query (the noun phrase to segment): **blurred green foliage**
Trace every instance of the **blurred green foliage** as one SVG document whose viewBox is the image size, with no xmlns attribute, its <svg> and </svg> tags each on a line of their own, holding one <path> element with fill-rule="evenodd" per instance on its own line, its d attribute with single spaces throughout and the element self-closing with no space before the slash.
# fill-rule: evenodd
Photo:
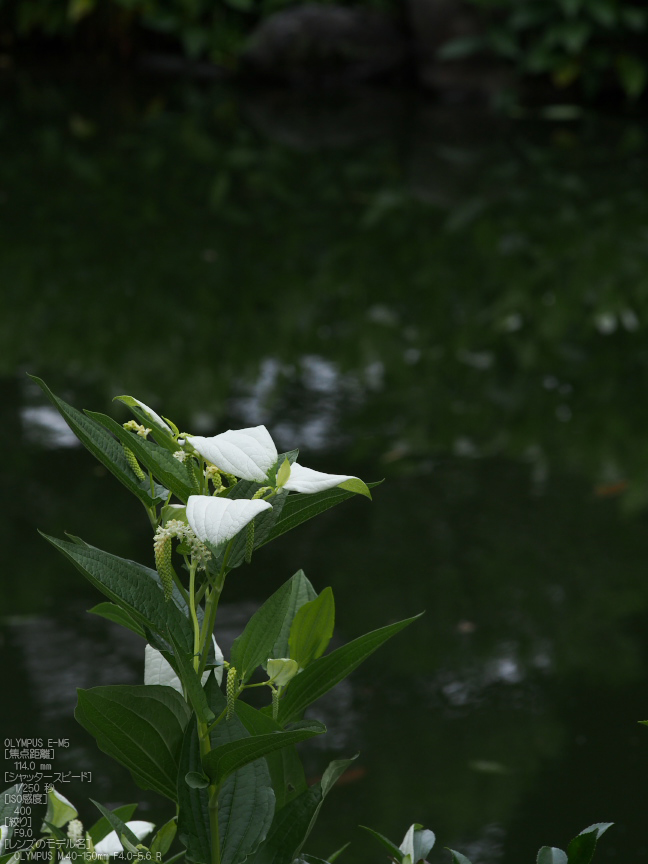
<svg viewBox="0 0 648 864">
<path fill-rule="evenodd" d="M 645 92 L 648 81 L 648 57 L 646 53 L 646 34 L 648 30 L 648 8 L 644 3 L 631 0 L 467 0 L 478 10 L 482 25 L 482 33 L 451 40 L 441 50 L 441 58 L 456 59 L 477 53 L 498 57 L 514 65 L 522 76 L 549 79 L 558 90 L 572 87 L 576 93 L 589 99 L 619 87 L 629 100 L 636 100 Z"/>
<path fill-rule="evenodd" d="M 100 46 L 126 54 L 131 53 L 141 41 L 153 40 L 180 50 L 190 58 L 205 58 L 224 66 L 234 66 L 247 38 L 257 23 L 273 13 L 298 4 L 300 0 L 0 0 L 0 31 L 21 38 L 45 36 L 76 40 L 80 45 Z M 330 5 L 359 5 L 375 8 L 390 8 L 393 0 L 350 0 L 337 4 L 332 0 L 322 0 Z"/>
</svg>

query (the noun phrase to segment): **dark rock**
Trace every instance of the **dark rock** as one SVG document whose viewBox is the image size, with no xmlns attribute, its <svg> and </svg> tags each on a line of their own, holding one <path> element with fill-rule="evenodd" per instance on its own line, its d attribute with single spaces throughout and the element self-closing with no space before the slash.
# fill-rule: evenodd
<svg viewBox="0 0 648 864">
<path fill-rule="evenodd" d="M 485 28 L 484 21 L 475 7 L 462 0 L 407 0 L 407 14 L 413 41 L 413 50 L 418 80 L 422 85 L 439 93 L 447 102 L 488 102 L 494 94 L 513 86 L 514 77 L 507 66 L 491 59 L 487 61 L 477 56 L 468 55 L 458 60 L 445 60 L 440 58 L 439 50 L 452 41 L 479 39 L 484 33 Z"/>
<path fill-rule="evenodd" d="M 368 81 L 392 77 L 404 69 L 409 55 L 407 40 L 393 19 L 374 10 L 323 5 L 310 3 L 276 13 L 265 20 L 252 35 L 242 57 L 242 70 L 246 72 L 295 84 L 332 84 Z"/>
</svg>

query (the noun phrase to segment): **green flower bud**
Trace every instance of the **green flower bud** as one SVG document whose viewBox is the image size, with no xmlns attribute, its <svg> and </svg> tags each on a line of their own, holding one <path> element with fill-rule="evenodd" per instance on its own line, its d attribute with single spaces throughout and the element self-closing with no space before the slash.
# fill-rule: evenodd
<svg viewBox="0 0 648 864">
<path fill-rule="evenodd" d="M 172 538 L 167 535 L 158 535 L 154 541 L 155 563 L 164 591 L 165 600 L 169 601 L 172 595 L 173 589 L 173 567 L 171 562 L 172 550 Z"/>
<path fill-rule="evenodd" d="M 145 480 L 145 475 L 140 466 L 133 452 L 129 448 L 124 445 L 122 445 L 125 457 L 131 469 L 135 475 L 139 480 Z"/>
<path fill-rule="evenodd" d="M 279 689 L 272 687 L 272 716 L 275 721 L 278 720 L 279 704 Z"/>
<path fill-rule="evenodd" d="M 238 695 L 238 677 L 236 668 L 231 665 L 228 671 L 226 688 L 227 706 L 227 710 L 226 719 L 229 720 L 234 715 L 235 702 Z"/>
</svg>

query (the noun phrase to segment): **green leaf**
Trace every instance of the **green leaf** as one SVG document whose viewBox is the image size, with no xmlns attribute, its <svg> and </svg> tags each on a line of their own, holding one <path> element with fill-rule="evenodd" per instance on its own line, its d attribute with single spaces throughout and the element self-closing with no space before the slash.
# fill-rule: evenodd
<svg viewBox="0 0 648 864">
<path fill-rule="evenodd" d="M 452 856 L 452 864 L 471 864 L 471 861 L 459 852 L 455 852 L 454 848 L 449 850 L 447 846 L 445 847 Z"/>
<path fill-rule="evenodd" d="M 275 799 L 266 762 L 261 758 L 241 768 L 226 779 L 219 794 L 219 822 L 221 841 L 221 864 L 237 864 L 253 853 L 266 836 L 271 826 L 275 810 Z M 213 750 L 239 739 L 249 738 L 249 734 L 236 715 L 228 721 L 220 722 L 209 736 Z M 218 716 L 227 704 L 213 677 L 206 686 L 211 709 Z"/>
<path fill-rule="evenodd" d="M 328 859 L 329 864 L 333 864 L 342 853 L 351 845 L 349 841 L 333 853 L 327 856 L 327 861 Z"/>
<path fill-rule="evenodd" d="M 299 493 L 292 493 L 288 496 L 281 515 L 276 524 L 259 546 L 271 541 L 308 520 L 352 497 L 356 492 L 337 488 L 313 494 Z M 379 485 L 382 481 L 367 484 L 367 489 L 371 489 Z"/>
<path fill-rule="evenodd" d="M 570 842 L 567 850 L 568 856 L 568 864 L 590 864 L 599 838 L 613 823 L 595 823 L 584 830 Z"/>
<path fill-rule="evenodd" d="M 194 668 L 192 661 L 193 652 L 185 652 L 173 634 L 169 634 L 173 645 L 175 659 L 178 667 L 179 677 L 184 687 L 188 699 L 193 709 L 200 721 L 209 725 L 216 719 L 207 702 L 207 698 L 200 678 Z"/>
<path fill-rule="evenodd" d="M 386 641 L 421 616 L 418 615 L 372 631 L 362 636 L 328 654 L 314 661 L 290 683 L 285 694 L 280 703 L 278 719 L 282 725 L 300 718 L 307 707 L 342 680 Z"/>
<path fill-rule="evenodd" d="M 139 564 L 110 554 L 87 544 L 81 545 L 61 540 L 42 534 L 44 538 L 67 557 L 93 585 L 112 601 L 134 618 L 144 631 L 148 628 L 167 640 L 172 632 L 179 643 L 192 650 L 193 644 L 193 634 L 189 620 L 180 610 L 184 602 L 178 594 L 174 594 L 174 602 L 167 603 L 156 572 Z"/>
<path fill-rule="evenodd" d="M 155 499 L 151 497 L 149 480 L 140 481 L 132 471 L 124 455 L 122 447 L 102 426 L 65 402 L 54 394 L 40 378 L 29 375 L 31 379 L 37 383 L 77 437 L 92 454 L 128 489 L 140 499 L 147 507 L 152 507 L 157 500 L 164 500 L 156 493 Z"/>
<path fill-rule="evenodd" d="M 66 834 L 58 827 L 52 823 L 44 819 L 41 829 L 42 834 L 48 834 L 58 841 L 66 842 L 67 838 Z"/>
<path fill-rule="evenodd" d="M 151 416 L 145 412 L 134 398 L 126 395 L 114 397 L 113 401 L 118 401 L 127 406 L 137 421 L 146 428 L 151 428 L 152 434 L 156 441 L 167 449 L 174 451 L 180 449 L 172 435 Z"/>
<path fill-rule="evenodd" d="M 252 617 L 246 626 L 242 634 L 234 641 L 231 651 L 231 664 L 236 667 L 239 675 L 245 683 L 258 666 L 266 663 L 271 651 L 281 632 L 289 604 L 292 591 L 292 584 L 295 577 L 291 578 L 272 594 Z"/>
<path fill-rule="evenodd" d="M 18 811 L 22 804 L 22 800 L 20 795 L 22 788 L 22 784 L 16 784 L 3 791 L 0 795 L 0 825 L 5 826 L 7 830 L 5 837 L 5 841 L 9 841 L 13 836 L 14 826 L 10 820 L 19 813 Z M 17 798 L 18 800 L 12 801 L 12 798 Z M 13 857 L 11 852 L 8 857 Z"/>
<path fill-rule="evenodd" d="M 76 720 L 94 736 L 100 749 L 129 769 L 135 781 L 144 789 L 152 789 L 175 801 L 177 793 L 176 782 L 180 750 L 184 731 L 190 713 L 184 698 L 172 688 L 155 685 L 117 685 L 78 690 L 78 703 L 75 713 Z"/>
<path fill-rule="evenodd" d="M 291 579 L 291 592 L 283 623 L 278 637 L 268 656 L 268 659 L 275 659 L 289 656 L 289 634 L 296 613 L 304 604 L 316 598 L 317 593 L 303 571 L 299 570 Z"/>
<path fill-rule="evenodd" d="M 47 798 L 47 805 L 45 817 L 45 821 L 50 823 L 57 828 L 64 826 L 68 822 L 78 816 L 78 812 L 74 806 L 60 793 L 53 788 L 48 791 Z"/>
<path fill-rule="evenodd" d="M 111 825 L 107 818 L 103 816 L 88 830 L 88 832 L 94 845 L 95 845 L 107 836 L 113 830 Z M 118 807 L 111 812 L 125 823 L 131 819 L 137 808 L 138 804 L 129 804 Z"/>
<path fill-rule="evenodd" d="M 111 829 L 115 831 L 118 838 L 126 838 L 135 848 L 140 841 L 123 820 L 116 815 L 116 812 L 109 810 L 93 799 L 89 800 L 98 808 L 104 818 L 109 822 Z"/>
<path fill-rule="evenodd" d="M 460 853 L 447 847 L 452 856 L 452 860 L 453 864 L 471 864 L 470 860 L 467 857 Z"/>
<path fill-rule="evenodd" d="M 197 493 L 193 480 L 186 466 L 173 456 L 168 449 L 128 431 L 108 416 L 95 412 L 86 411 L 85 414 L 113 433 L 118 440 L 132 451 L 137 459 L 141 463 L 185 504 L 189 496 Z"/>
<path fill-rule="evenodd" d="M 298 755 L 295 746 L 289 746 L 267 754 L 265 758 L 269 769 L 276 800 L 276 807 L 277 811 L 283 808 L 285 804 L 308 788 L 301 760 Z M 236 711 L 237 715 L 251 735 L 258 735 L 282 731 L 283 727 L 270 717 L 241 700 L 236 700 Z"/>
<path fill-rule="evenodd" d="M 283 487 L 289 478 L 291 465 L 288 459 L 284 457 L 276 476 L 276 487 Z"/>
<path fill-rule="evenodd" d="M 365 482 L 358 478 L 351 478 L 339 484 L 337 488 L 356 494 L 359 494 L 371 500 L 372 498 L 368 485 Z"/>
<path fill-rule="evenodd" d="M 177 823 L 175 818 L 172 818 L 159 829 L 150 846 L 151 857 L 154 861 L 159 860 L 158 855 L 162 857 L 167 854 L 175 837 L 177 829 Z"/>
<path fill-rule="evenodd" d="M 193 771 L 188 771 L 185 776 L 185 781 L 188 786 L 193 789 L 206 789 L 211 784 L 208 776 L 201 772 Z"/>
<path fill-rule="evenodd" d="M 335 761 L 329 764 L 320 782 L 312 786 L 290 802 L 276 815 L 265 842 L 261 845 L 249 864 L 285 864 L 294 860 L 300 853 L 317 819 L 324 800 L 337 780 L 355 758 Z"/>
<path fill-rule="evenodd" d="M 239 769 L 268 754 L 325 732 L 327 727 L 316 721 L 303 721 L 287 731 L 274 732 L 247 737 L 229 742 L 214 749 L 203 758 L 203 767 L 214 783 L 219 785 L 228 777 Z"/>
<path fill-rule="evenodd" d="M 536 862 L 536 864 L 568 864 L 568 859 L 566 853 L 561 849 L 554 847 L 543 846 L 538 852 Z"/>
<path fill-rule="evenodd" d="M 327 647 L 333 635 L 335 616 L 335 607 L 332 589 L 327 586 L 317 598 L 301 606 L 295 615 L 290 631 L 289 642 L 289 657 L 297 661 L 301 668 L 305 668 L 309 663 L 322 655 Z"/>
<path fill-rule="evenodd" d="M 403 854 L 399 848 L 386 837 L 373 829 L 363 825 L 358 826 L 366 831 L 378 841 L 389 853 L 389 854 L 399 862 L 401 862 L 403 858 Z"/>
<path fill-rule="evenodd" d="M 101 602 L 87 611 L 91 614 L 94 614 L 121 625 L 145 639 L 145 633 L 143 628 L 130 614 L 114 603 L 108 602 Z"/>
</svg>

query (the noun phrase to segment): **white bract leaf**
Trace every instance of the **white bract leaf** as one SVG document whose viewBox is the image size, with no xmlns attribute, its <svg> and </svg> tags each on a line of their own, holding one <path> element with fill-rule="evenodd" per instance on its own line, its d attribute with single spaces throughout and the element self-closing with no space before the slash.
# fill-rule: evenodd
<svg viewBox="0 0 648 864">
<path fill-rule="evenodd" d="M 239 478 L 251 481 L 264 482 L 270 470 L 277 462 L 278 456 L 276 446 L 264 425 L 237 430 L 230 430 L 212 437 L 195 436 L 190 439 L 190 443 L 200 455 L 218 468 Z"/>
<path fill-rule="evenodd" d="M 419 861 L 424 861 L 435 843 L 435 836 L 433 832 L 428 829 L 423 828 L 420 824 L 414 823 L 409 828 L 399 848 L 402 853 L 411 859 L 412 864 L 418 864 Z"/>
<path fill-rule="evenodd" d="M 158 650 L 147 644 L 145 650 L 144 685 L 155 685 L 170 686 L 182 694 L 183 690 L 181 682 L 170 664 Z M 213 671 L 218 684 L 222 684 L 224 655 L 213 636 L 214 656 L 216 667 Z M 210 669 L 202 674 L 201 682 L 204 687 L 210 673 Z"/>
<path fill-rule="evenodd" d="M 291 473 L 284 485 L 285 490 L 304 493 L 315 493 L 336 487 L 346 481 L 358 479 L 350 475 L 329 474 L 304 467 L 295 462 L 291 467 Z"/>
<path fill-rule="evenodd" d="M 8 827 L 5 825 L 0 825 L 0 855 L 3 854 L 5 842 L 9 831 Z"/>
<path fill-rule="evenodd" d="M 195 534 L 201 541 L 210 543 L 216 546 L 232 538 L 259 514 L 272 507 L 268 502 L 261 500 L 238 499 L 234 500 L 205 496 L 194 495 L 189 497 L 186 510 L 188 522 Z"/>
<path fill-rule="evenodd" d="M 105 857 L 122 853 L 123 849 L 121 842 L 113 829 L 104 839 L 95 844 L 95 852 L 98 856 Z M 153 823 L 142 821 L 128 821 L 126 825 L 140 841 L 154 830 L 155 826 Z"/>
<path fill-rule="evenodd" d="M 168 424 L 152 409 L 144 403 L 134 397 L 131 397 L 148 417 L 157 425 L 172 435 L 174 434 Z"/>
</svg>

